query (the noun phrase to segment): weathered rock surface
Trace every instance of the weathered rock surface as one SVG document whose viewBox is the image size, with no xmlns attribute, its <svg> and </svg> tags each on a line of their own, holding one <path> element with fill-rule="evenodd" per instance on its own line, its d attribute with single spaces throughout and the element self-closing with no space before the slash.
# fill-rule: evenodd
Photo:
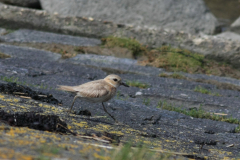
<svg viewBox="0 0 240 160">
<path fill-rule="evenodd" d="M 3 34 L 7 33 L 6 29 L 2 28 L 0 28 L 0 35 L 5 35 Z"/>
<path fill-rule="evenodd" d="M 47 43 L 51 44 L 54 43 L 63 44 L 67 44 L 71 46 L 86 46 L 86 45 L 91 46 L 98 45 L 102 42 L 98 39 L 73 36 L 58 34 L 47 32 L 38 31 L 34 30 L 20 29 L 6 35 L 0 36 L 0 40 L 9 44 L 16 42 L 17 44 L 24 43 L 36 43 L 40 44 L 43 43 Z M 66 61 L 71 61 L 72 63 L 104 68 L 117 71 L 118 72 L 129 72 L 138 73 L 144 75 L 148 75 L 155 76 L 160 74 L 164 72 L 164 69 L 144 66 L 140 66 L 137 62 L 137 60 L 132 59 L 120 58 L 109 56 L 96 55 L 90 53 L 86 54 L 79 54 L 72 58 L 65 60 Z M 232 84 L 239 85 L 240 81 L 232 78 L 226 77 L 210 76 L 206 75 L 181 73 L 183 75 L 193 79 L 198 79 L 215 80 L 219 82 Z M 7 46 L 9 45 L 4 45 Z"/>
<path fill-rule="evenodd" d="M 226 31 L 228 32 L 224 32 L 220 34 L 216 35 L 216 37 L 219 37 L 224 39 L 228 39 L 234 41 L 240 41 L 240 34 L 234 33 L 235 32 Z"/>
<path fill-rule="evenodd" d="M 213 36 L 199 35 L 192 35 L 188 33 L 182 32 L 166 29 L 153 29 L 137 27 L 131 27 L 119 24 L 115 24 L 111 22 L 107 22 L 85 18 L 69 17 L 60 17 L 57 15 L 52 15 L 42 11 L 22 8 L 5 5 L 0 4 L 0 26 L 13 29 L 25 28 L 32 29 L 32 28 L 42 30 L 61 33 L 67 34 L 84 36 L 91 37 L 103 37 L 113 35 L 120 37 L 133 37 L 142 43 L 149 46 L 154 47 L 159 47 L 163 45 L 169 45 L 183 48 L 188 49 L 191 51 L 203 54 L 210 58 L 217 59 L 215 60 L 227 62 L 238 68 L 240 67 L 240 58 L 239 54 L 240 50 L 240 42 L 221 38 Z"/>
<path fill-rule="evenodd" d="M 165 71 L 157 68 L 139 66 L 135 60 L 117 58 L 108 56 L 88 55 L 82 54 L 69 59 L 61 59 L 61 55 L 56 53 L 25 47 L 21 47 L 3 44 L 6 42 L 1 42 L 0 47 L 0 52 L 11 55 L 11 58 L 4 59 L 0 59 L 0 76 L 2 80 L 7 79 L 15 80 L 22 85 L 27 85 L 33 90 L 50 94 L 58 100 L 62 101 L 63 105 L 55 105 L 23 97 L 16 97 L 11 94 L 0 94 L 0 105 L 1 109 L 13 114 L 17 112 L 25 114 L 31 112 L 38 113 L 49 116 L 54 115 L 59 116 L 60 120 L 66 122 L 70 130 L 80 135 L 84 135 L 95 134 L 96 135 L 109 133 L 116 134 L 121 142 L 128 140 L 135 142 L 141 141 L 150 147 L 159 148 L 169 151 L 180 152 L 184 157 L 201 158 L 222 159 L 237 158 L 239 154 L 240 133 L 235 133 L 235 129 L 239 125 L 206 119 L 195 118 L 175 112 L 161 109 L 161 105 L 157 108 L 158 102 L 165 102 L 171 104 L 176 107 L 182 107 L 188 109 L 196 109 L 201 106 L 205 111 L 213 113 L 224 113 L 235 118 L 240 119 L 240 95 L 238 91 L 217 89 L 215 85 L 201 83 L 183 80 L 158 77 L 160 73 Z M 101 153 L 109 154 L 110 151 L 101 149 L 103 147 L 110 149 L 114 146 L 103 141 L 94 140 L 68 134 L 62 134 L 40 131 L 27 128 L 11 127 L 1 122 L 2 126 L 0 133 L 2 137 L 2 145 L 0 151 L 9 157 L 9 152 L 13 158 L 23 156 L 35 157 L 40 154 L 36 151 L 38 147 L 44 144 L 49 144 L 61 147 L 60 157 L 65 158 L 67 157 L 72 159 L 88 157 L 94 153 L 98 155 Z M 62 91 L 56 90 L 57 85 L 78 85 L 90 81 L 102 78 L 111 73 L 119 74 L 125 81 L 130 80 L 135 80 L 149 84 L 149 88 L 143 89 L 135 87 L 120 87 L 115 98 L 105 104 L 109 112 L 125 125 L 115 125 L 102 109 L 101 104 L 93 104 L 77 100 L 74 106 L 74 111 L 78 112 L 87 110 L 91 113 L 91 117 L 83 116 L 72 114 L 68 117 L 65 112 L 73 100 L 73 95 Z M 40 43 L 48 37 L 49 41 L 43 41 L 46 43 L 56 42 L 55 38 L 62 37 L 58 42 L 68 44 L 73 40 L 67 35 L 57 35 L 49 33 L 42 33 L 39 40 L 33 43 Z M 18 41 L 20 44 L 24 39 L 24 35 L 17 33 L 26 32 L 38 33 L 37 31 L 21 30 L 0 37 L 4 40 L 11 42 Z M 188 76 L 194 78 L 199 78 L 212 79 L 239 85 L 240 81 L 235 79 L 213 76 L 186 74 Z M 194 91 L 196 86 L 201 86 L 208 89 L 213 93 L 217 93 L 221 96 L 202 94 Z M 35 38 L 34 36 L 29 36 L 28 42 Z M 74 37 L 88 41 L 92 40 L 80 37 Z M 198 151 L 200 146 L 204 145 L 202 150 Z M 10 151 L 12 148 L 15 152 Z M 79 44 L 85 45 L 86 43 Z"/>
<path fill-rule="evenodd" d="M 37 31 L 33 30 L 21 29 L 17 31 L 0 37 L 0 40 L 7 42 L 23 42 L 42 43 L 50 43 L 65 44 L 75 46 L 91 46 L 100 45 L 101 43 L 101 41 L 97 39 L 81 37 L 78 37 L 66 35 L 62 35 L 53 33 Z"/>
<path fill-rule="evenodd" d="M 155 0 L 150 2 L 143 0 L 137 0 L 129 2 L 128 0 L 115 1 L 109 0 L 104 0 L 100 1 L 96 0 L 87 1 L 81 0 L 41 0 L 42 7 L 47 11 L 53 14 L 57 12 L 61 15 L 65 16 L 92 17 L 95 19 L 101 19 L 105 21 L 112 21 L 118 23 L 137 25 L 156 28 L 161 27 L 173 29 L 186 31 L 192 33 L 196 33 L 203 32 L 209 34 L 213 34 L 217 25 L 217 21 L 215 17 L 209 11 L 202 0 L 197 0 L 193 1 L 189 0 L 181 0 L 177 1 L 173 0 Z"/>
</svg>

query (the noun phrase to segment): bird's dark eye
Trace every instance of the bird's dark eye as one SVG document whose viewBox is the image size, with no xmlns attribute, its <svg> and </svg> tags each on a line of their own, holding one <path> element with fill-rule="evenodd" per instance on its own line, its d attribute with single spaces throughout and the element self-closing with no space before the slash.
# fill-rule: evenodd
<svg viewBox="0 0 240 160">
<path fill-rule="evenodd" d="M 117 79 L 113 79 L 115 81 L 119 81 Z"/>
</svg>

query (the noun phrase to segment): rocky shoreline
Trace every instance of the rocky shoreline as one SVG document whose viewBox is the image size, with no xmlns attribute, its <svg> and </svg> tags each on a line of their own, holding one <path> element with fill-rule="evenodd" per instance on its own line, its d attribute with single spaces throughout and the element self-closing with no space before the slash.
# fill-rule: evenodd
<svg viewBox="0 0 240 160">
<path fill-rule="evenodd" d="M 96 20 L 89 18 L 61 17 L 57 15 L 51 15 L 44 11 L 18 7 L 0 4 L 0 27 L 5 28 L 0 31 L 0 53 L 6 57 L 0 59 L 0 129 L 1 144 L 0 151 L 0 158 L 9 159 L 49 159 L 53 158 L 64 159 L 114 159 L 113 152 L 131 140 L 133 148 L 140 144 L 157 154 L 170 154 L 172 158 L 181 159 L 234 159 L 239 158 L 240 142 L 239 124 L 240 110 L 239 90 L 219 88 L 216 83 L 207 83 L 207 81 L 216 82 L 220 84 L 228 84 L 239 87 L 240 80 L 233 78 L 199 74 L 179 73 L 187 78 L 179 79 L 161 76 L 165 74 L 170 75 L 174 74 L 160 68 L 139 65 L 135 59 L 120 58 L 111 56 L 79 53 L 75 56 L 63 59 L 60 52 L 56 53 L 41 49 L 34 48 L 35 44 L 64 45 L 73 48 L 77 46 L 97 46 L 101 44 L 100 38 L 112 35 L 122 37 L 133 37 L 145 45 L 156 47 L 166 44 L 187 49 L 221 61 L 228 62 L 234 66 L 239 67 L 238 58 L 240 42 L 225 39 L 213 36 L 199 35 L 193 35 L 183 32 L 164 29 L 135 28 L 131 26 Z M 128 88 L 120 87 L 114 99 L 106 103 L 108 110 L 124 125 L 117 125 L 107 116 L 99 104 L 76 101 L 73 114 L 67 116 L 66 112 L 73 99 L 73 95 L 56 89 L 58 85 L 78 85 L 90 81 L 102 78 L 111 73 L 117 74 L 129 83 L 136 85 Z M 145 84 L 143 88 L 137 84 Z M 205 92 L 197 90 L 204 88 Z"/>
<path fill-rule="evenodd" d="M 207 57 L 214 59 L 218 61 L 230 63 L 232 65 L 237 68 L 239 68 L 239 50 L 240 42 L 227 39 L 221 37 L 205 35 L 192 35 L 188 33 L 184 32 L 165 29 L 152 29 L 148 28 L 127 26 L 123 24 L 115 24 L 112 22 L 103 21 L 99 20 L 94 20 L 90 18 L 70 17 L 62 17 L 58 15 L 52 15 L 44 11 L 18 7 L 0 4 L 0 10 L 3 12 L 0 12 L 0 26 L 5 27 L 11 29 L 20 29 L 18 28 L 36 29 L 58 33 L 68 34 L 78 36 L 82 36 L 100 38 L 112 35 L 120 37 L 133 37 L 140 42 L 145 45 L 156 48 L 167 44 L 172 46 L 190 50 L 191 51 L 205 55 Z"/>
</svg>

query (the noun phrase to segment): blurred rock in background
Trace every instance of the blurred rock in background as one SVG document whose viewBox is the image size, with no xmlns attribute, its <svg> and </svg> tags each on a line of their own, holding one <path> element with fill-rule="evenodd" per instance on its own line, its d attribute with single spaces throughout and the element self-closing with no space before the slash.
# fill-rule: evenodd
<svg viewBox="0 0 240 160">
<path fill-rule="evenodd" d="M 214 16 L 217 18 L 221 26 L 221 28 L 220 32 L 223 32 L 229 29 L 230 25 L 240 16 L 240 1 L 238 0 L 227 0 L 229 1 L 223 0 L 204 0 L 204 1 L 206 5 Z"/>
<path fill-rule="evenodd" d="M 240 16 L 240 1 L 238 0 L 227 0 L 229 1 L 223 0 L 204 0 L 205 3 L 217 19 L 219 23 L 220 24 L 218 30 L 217 28 L 216 33 L 221 33 L 216 36 L 225 39 L 230 39 L 233 41 L 240 41 Z"/>
<path fill-rule="evenodd" d="M 87 0 L 89 1 L 81 0 L 40 0 L 43 9 L 51 13 L 58 13 L 59 15 L 68 16 L 91 17 L 95 19 L 100 19 L 117 23 L 131 24 L 132 25 L 151 28 L 159 28 L 159 27 L 189 32 L 192 33 L 198 33 L 202 32 L 206 34 L 214 34 L 218 25 L 217 19 L 213 15 L 208 9 L 203 1 L 204 0 L 177 0 L 153 0 L 149 1 L 141 0 L 123 0 L 119 1 L 107 0 Z"/>
</svg>

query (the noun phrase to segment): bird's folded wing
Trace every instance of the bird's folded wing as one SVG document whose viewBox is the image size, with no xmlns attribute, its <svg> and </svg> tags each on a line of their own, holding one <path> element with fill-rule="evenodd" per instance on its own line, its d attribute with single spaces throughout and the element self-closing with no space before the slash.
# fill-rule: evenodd
<svg viewBox="0 0 240 160">
<path fill-rule="evenodd" d="M 97 83 L 88 83 L 78 86 L 74 87 L 74 90 L 78 92 L 78 93 L 81 97 L 96 98 L 103 97 L 109 94 L 110 91 L 106 88 L 109 88 L 107 87 L 103 84 Z"/>
</svg>

